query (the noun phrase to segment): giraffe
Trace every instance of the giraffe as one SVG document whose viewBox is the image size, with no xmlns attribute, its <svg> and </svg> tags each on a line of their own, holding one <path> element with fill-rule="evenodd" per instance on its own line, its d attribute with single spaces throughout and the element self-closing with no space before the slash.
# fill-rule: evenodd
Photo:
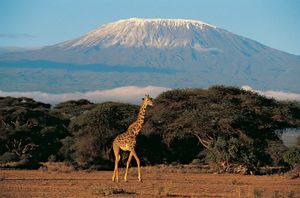
<svg viewBox="0 0 300 198">
<path fill-rule="evenodd" d="M 141 183 L 142 181 L 141 176 L 140 165 L 140 161 L 134 149 L 136 144 L 136 138 L 140 131 L 144 122 L 145 111 L 146 111 L 147 106 L 153 106 L 153 99 L 148 95 L 146 95 L 142 102 L 140 106 L 139 112 L 137 120 L 130 125 L 127 130 L 127 131 L 119 135 L 114 139 L 113 144 L 113 149 L 115 157 L 115 161 L 114 172 L 112 177 L 112 181 L 114 181 L 118 182 L 118 162 L 120 161 L 120 157 L 119 152 L 121 148 L 124 151 L 129 151 L 130 153 L 127 161 L 125 174 L 124 179 L 127 183 L 127 179 L 128 169 L 133 155 L 137 163 L 138 169 L 138 179 Z"/>
</svg>

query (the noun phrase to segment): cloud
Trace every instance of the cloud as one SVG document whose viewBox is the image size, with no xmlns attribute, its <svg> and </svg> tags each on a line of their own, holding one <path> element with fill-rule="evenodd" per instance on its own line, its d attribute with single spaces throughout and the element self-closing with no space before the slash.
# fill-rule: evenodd
<svg viewBox="0 0 300 198">
<path fill-rule="evenodd" d="M 27 97 L 32 98 L 37 101 L 40 101 L 46 103 L 55 104 L 66 101 L 71 100 L 87 99 L 88 100 L 97 103 L 109 101 L 119 102 L 123 102 L 135 104 L 139 104 L 141 100 L 145 95 L 145 94 L 149 94 L 151 97 L 155 97 L 161 93 L 170 89 L 169 88 L 149 86 L 145 87 L 127 86 L 108 90 L 99 90 L 86 92 L 82 93 L 83 92 L 65 93 L 58 94 L 46 93 L 37 91 L 31 92 L 5 92 L 0 90 L 0 96 L 23 97 Z"/>
<path fill-rule="evenodd" d="M 27 97 L 32 98 L 35 100 L 54 105 L 64 101 L 73 100 L 86 99 L 93 102 L 98 103 L 109 101 L 120 102 L 135 104 L 140 104 L 141 98 L 145 96 L 145 94 L 149 94 L 150 96 L 155 98 L 156 96 L 165 91 L 169 90 L 171 88 L 150 86 L 145 87 L 129 86 L 106 90 L 98 90 L 86 92 L 62 93 L 58 94 L 41 92 L 37 91 L 31 92 L 10 92 L 0 91 L 0 96 L 23 97 Z M 280 91 L 271 91 L 273 90 L 265 91 L 255 90 L 251 87 L 247 85 L 243 86 L 242 85 L 242 89 L 255 92 L 259 94 L 270 98 L 274 98 L 278 100 L 293 100 L 300 101 L 300 94 L 284 92 Z"/>
<path fill-rule="evenodd" d="M 261 95 L 263 95 L 269 98 L 273 98 L 277 100 L 287 100 L 296 101 L 300 101 L 300 94 L 287 92 L 280 91 L 266 90 L 268 91 L 254 90 L 251 86 L 247 85 L 243 85 L 245 86 L 242 86 L 242 89 L 249 91 L 252 91 L 257 93 Z"/>
<path fill-rule="evenodd" d="M 0 33 L 0 38 L 16 39 L 17 38 L 36 38 L 36 36 L 30 34 L 24 33 Z"/>
</svg>

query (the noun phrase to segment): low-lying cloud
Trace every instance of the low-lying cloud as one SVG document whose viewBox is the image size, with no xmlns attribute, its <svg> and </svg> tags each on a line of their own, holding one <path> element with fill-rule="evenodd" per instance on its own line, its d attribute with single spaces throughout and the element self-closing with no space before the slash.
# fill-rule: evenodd
<svg viewBox="0 0 300 198">
<path fill-rule="evenodd" d="M 142 98 L 148 93 L 151 97 L 155 97 L 161 93 L 168 90 L 170 88 L 150 86 L 144 87 L 128 86 L 107 90 L 98 90 L 86 92 L 63 93 L 59 94 L 39 92 L 40 91 L 28 92 L 8 92 L 0 91 L 0 96 L 23 97 L 27 97 L 32 98 L 37 101 L 40 101 L 46 103 L 55 104 L 66 101 L 71 100 L 87 99 L 92 102 L 98 103 L 107 101 L 122 102 L 134 104 L 139 104 Z"/>
<path fill-rule="evenodd" d="M 280 91 L 266 90 L 268 91 L 255 90 L 250 86 L 246 85 L 241 87 L 243 88 L 242 89 L 255 92 L 261 95 L 263 95 L 269 98 L 273 98 L 277 100 L 285 100 L 296 101 L 300 101 L 300 94 L 287 92 Z"/>
<path fill-rule="evenodd" d="M 86 99 L 92 102 L 98 103 L 110 101 L 119 102 L 129 103 L 134 104 L 139 104 L 142 98 L 147 94 L 154 98 L 158 95 L 165 91 L 170 90 L 170 88 L 163 87 L 149 86 L 145 87 L 129 86 L 105 90 L 98 90 L 86 92 L 62 93 L 58 94 L 52 93 L 46 93 L 37 91 L 31 92 L 10 92 L 0 91 L 0 96 L 23 97 L 27 97 L 32 98 L 35 100 L 54 105 L 64 101 L 73 100 Z M 267 91 L 255 90 L 251 87 L 246 85 L 241 87 L 242 89 L 255 92 L 261 95 L 278 100 L 293 100 L 300 101 L 300 94 L 295 93 L 291 93 L 280 91 L 273 91 L 271 90 Z"/>
</svg>

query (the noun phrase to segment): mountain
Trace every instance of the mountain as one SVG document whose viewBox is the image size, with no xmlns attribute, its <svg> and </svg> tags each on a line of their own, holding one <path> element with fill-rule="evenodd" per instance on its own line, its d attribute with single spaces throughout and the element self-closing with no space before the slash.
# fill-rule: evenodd
<svg viewBox="0 0 300 198">
<path fill-rule="evenodd" d="M 127 85 L 154 85 L 170 87 L 186 87 L 207 86 L 215 84 L 221 84 L 241 86 L 246 84 L 259 89 L 268 89 L 300 92 L 299 82 L 300 66 L 300 57 L 271 48 L 250 39 L 236 35 L 225 30 L 201 21 L 178 19 L 146 19 L 132 18 L 103 25 L 81 37 L 35 50 L 4 54 L 0 55 L 0 68 L 17 67 L 30 68 L 30 66 L 40 64 L 42 68 L 51 69 L 52 65 L 56 70 L 58 65 L 68 65 L 68 71 L 80 68 L 80 75 L 84 75 L 83 71 L 88 72 L 112 72 L 116 74 L 107 78 L 98 74 L 100 88 L 108 88 Z M 95 89 L 91 83 L 79 88 L 82 90 Z M 96 79 L 97 73 L 92 74 Z M 109 83 L 111 87 L 103 85 Z M 60 67 L 65 71 L 66 67 Z"/>
<path fill-rule="evenodd" d="M 0 54 L 6 54 L 16 52 L 21 52 L 35 50 L 40 48 L 38 47 L 22 47 L 6 46 L 0 46 Z"/>
</svg>

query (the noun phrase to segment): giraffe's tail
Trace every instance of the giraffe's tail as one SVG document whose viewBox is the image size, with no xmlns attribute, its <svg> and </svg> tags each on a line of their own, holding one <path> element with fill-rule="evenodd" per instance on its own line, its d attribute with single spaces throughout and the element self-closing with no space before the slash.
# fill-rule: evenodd
<svg viewBox="0 0 300 198">
<path fill-rule="evenodd" d="M 112 146 L 108 149 L 107 153 L 108 151 L 108 159 L 113 162 L 115 158 Z"/>
</svg>

